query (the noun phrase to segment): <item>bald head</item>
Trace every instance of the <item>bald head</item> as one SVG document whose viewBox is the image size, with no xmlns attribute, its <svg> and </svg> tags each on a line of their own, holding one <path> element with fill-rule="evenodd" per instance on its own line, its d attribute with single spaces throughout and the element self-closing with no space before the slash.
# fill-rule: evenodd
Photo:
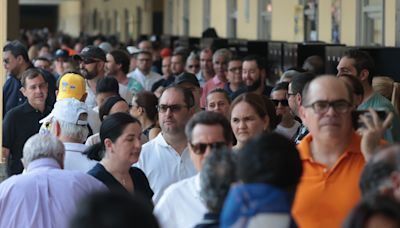
<svg viewBox="0 0 400 228">
<path fill-rule="evenodd" d="M 343 81 L 333 75 L 323 75 L 314 79 L 310 82 L 305 85 L 302 95 L 302 104 L 310 104 L 311 98 L 317 96 L 315 95 L 320 95 L 326 97 L 327 94 L 332 93 L 337 93 L 346 96 L 348 101 L 352 104 L 353 102 L 352 90 L 350 86 Z"/>
</svg>

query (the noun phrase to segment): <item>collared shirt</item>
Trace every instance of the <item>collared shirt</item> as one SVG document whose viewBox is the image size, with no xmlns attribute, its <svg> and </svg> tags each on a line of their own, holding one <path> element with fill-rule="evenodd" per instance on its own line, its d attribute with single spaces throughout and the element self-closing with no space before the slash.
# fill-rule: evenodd
<svg viewBox="0 0 400 228">
<path fill-rule="evenodd" d="M 160 200 L 156 205 L 154 212 L 162 228 L 184 228 L 193 227 L 199 223 L 202 219 L 203 215 L 208 211 L 200 196 L 200 174 L 199 174 L 174 184 L 167 188 Z"/>
<path fill-rule="evenodd" d="M 21 173 L 23 169 L 23 166 L 21 160 L 23 147 L 27 139 L 39 131 L 41 125 L 39 121 L 48 115 L 51 111 L 51 107 L 46 107 L 43 113 L 35 109 L 26 100 L 26 102 L 10 110 L 6 115 L 3 122 L 3 138 L 2 145 L 10 150 L 10 154 L 8 158 L 7 167 L 8 176 Z"/>
<path fill-rule="evenodd" d="M 172 184 L 179 181 L 193 176 L 197 173 L 191 160 L 188 148 L 185 148 L 181 155 L 171 146 L 167 143 L 160 132 L 157 137 L 144 144 L 138 162 L 134 165 L 141 169 L 146 175 L 149 181 L 150 186 L 154 193 L 153 202 L 156 204 L 162 195 L 165 189 Z"/>
<path fill-rule="evenodd" d="M 64 169 L 69 170 L 75 170 L 80 171 L 85 173 L 87 172 L 94 167 L 97 163 L 96 161 L 88 159 L 86 155 L 83 154 L 83 153 L 87 147 L 86 145 L 77 143 L 64 143 L 65 149 L 64 165 Z"/>
<path fill-rule="evenodd" d="M 128 77 L 131 77 L 135 79 L 143 86 L 144 90 L 151 91 L 153 84 L 162 79 L 162 76 L 159 74 L 155 72 L 150 71 L 148 75 L 143 74 L 137 67 L 134 72 L 132 74 L 128 74 Z"/>
<path fill-rule="evenodd" d="M 77 171 L 69 171 L 60 169 L 59 165 L 55 160 L 47 158 L 41 158 L 33 161 L 29 164 L 25 173 L 13 176 L 7 179 L 0 184 L 0 227 L 14 228 L 27 227 L 58 227 L 60 228 L 69 227 L 69 220 L 73 216 L 77 209 L 77 205 L 82 198 L 95 191 L 107 191 L 107 187 L 90 175 Z"/>
<path fill-rule="evenodd" d="M 353 132 L 350 143 L 340 156 L 334 165 L 330 169 L 323 164 L 317 162 L 312 158 L 311 149 L 311 143 L 313 139 L 310 134 L 305 137 L 298 146 L 298 148 L 303 165 L 303 174 L 300 182 L 298 186 L 292 210 L 293 215 L 299 227 L 308 227 L 335 228 L 340 227 L 346 217 L 359 200 L 361 195 L 359 187 L 359 182 L 360 176 L 365 164 L 365 161 L 360 148 L 361 137 Z"/>
<path fill-rule="evenodd" d="M 15 77 L 9 74 L 3 86 L 3 118 L 7 112 L 13 108 L 24 103 L 26 99 L 20 90 L 22 86 L 20 80 L 19 80 Z"/>
<path fill-rule="evenodd" d="M 196 74 L 196 78 L 197 78 L 199 83 L 202 88 L 206 83 L 207 82 L 204 76 L 204 75 L 201 70 Z"/>
<path fill-rule="evenodd" d="M 206 105 L 206 100 L 208 93 L 209 92 L 216 88 L 221 88 L 223 89 L 225 85 L 225 83 L 220 80 L 217 76 L 214 76 L 213 78 L 207 81 L 203 87 L 203 90 L 200 103 L 200 104 L 203 109 Z"/>
</svg>

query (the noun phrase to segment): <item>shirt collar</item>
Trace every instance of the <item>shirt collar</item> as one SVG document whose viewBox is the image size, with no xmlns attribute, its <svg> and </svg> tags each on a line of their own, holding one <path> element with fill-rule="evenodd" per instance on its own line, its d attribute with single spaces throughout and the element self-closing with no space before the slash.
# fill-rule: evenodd
<svg viewBox="0 0 400 228">
<path fill-rule="evenodd" d="M 311 153 L 311 145 L 310 145 L 313 138 L 311 134 L 308 134 L 302 139 L 300 143 L 297 147 L 299 151 L 301 160 L 305 161 L 306 160 L 313 160 Z M 360 148 L 361 138 L 357 133 L 353 131 L 350 137 L 351 137 L 350 143 L 349 143 L 341 156 L 342 156 L 347 153 L 361 153 Z"/>
<path fill-rule="evenodd" d="M 41 159 L 37 159 L 29 163 L 27 168 L 27 172 L 30 172 L 34 170 L 42 167 L 46 167 L 56 169 L 61 169 L 61 168 L 57 161 L 51 158 L 39 158 Z"/>
</svg>

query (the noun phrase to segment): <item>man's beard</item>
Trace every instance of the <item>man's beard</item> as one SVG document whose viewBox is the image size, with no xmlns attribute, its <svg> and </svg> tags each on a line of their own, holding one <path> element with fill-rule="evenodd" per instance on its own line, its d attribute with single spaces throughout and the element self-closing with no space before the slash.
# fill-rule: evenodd
<svg viewBox="0 0 400 228">
<path fill-rule="evenodd" d="M 247 90 L 248 92 L 252 92 L 258 89 L 261 85 L 261 76 L 259 79 L 255 81 L 252 85 L 247 86 Z"/>
<path fill-rule="evenodd" d="M 80 72 L 85 79 L 90 80 L 96 77 L 97 76 L 97 72 L 94 70 L 91 72 L 89 72 L 85 69 L 80 69 Z"/>
</svg>

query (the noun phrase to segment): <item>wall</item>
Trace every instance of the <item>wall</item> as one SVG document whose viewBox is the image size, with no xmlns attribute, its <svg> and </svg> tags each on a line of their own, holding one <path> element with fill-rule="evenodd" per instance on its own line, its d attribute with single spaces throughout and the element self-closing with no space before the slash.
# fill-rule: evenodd
<svg viewBox="0 0 400 228">
<path fill-rule="evenodd" d="M 330 43 L 331 41 L 331 36 L 332 22 L 331 15 L 330 11 L 331 5 L 330 1 L 324 0 L 319 0 L 318 4 L 318 40 Z"/>
<path fill-rule="evenodd" d="M 201 35 L 203 31 L 203 1 L 199 0 L 190 0 L 189 3 L 189 19 L 190 23 L 189 32 L 189 36 L 196 37 L 201 37 Z"/>
<path fill-rule="evenodd" d="M 296 37 L 303 37 L 303 35 L 301 34 L 296 35 L 294 29 L 295 6 L 297 5 L 298 1 L 296 0 L 284 0 L 286 1 L 278 0 L 272 0 L 272 17 L 271 40 L 278 40 L 295 41 L 299 38 Z"/>
<path fill-rule="evenodd" d="M 215 28 L 219 37 L 226 37 L 227 35 L 227 0 L 212 0 L 210 1 L 211 15 L 211 21 L 210 25 Z"/>
<path fill-rule="evenodd" d="M 5 44 L 7 39 L 7 12 L 11 12 L 7 10 L 8 5 L 7 0 L 0 0 L 1 4 L 0 13 L 0 44 L 2 48 Z M 0 151 L 0 183 L 5 177 L 5 169 L 6 163 L 3 162 L 2 154 Z M 1 85 L 3 85 L 6 77 L 6 73 L 3 67 L 0 67 L 0 81 Z M 2 130 L 2 115 L 0 115 L 0 126 Z M 2 131 L 0 131 L 0 143 L 2 140 Z M 3 100 L 2 95 L 3 97 L 3 93 L 0 93 L 0 99 Z M 0 113 L 2 113 L 2 109 L 3 107 L 1 104 L 0 106 Z M 3 56 L 1 55 L 0 59 L 2 63 L 3 61 Z"/>
<path fill-rule="evenodd" d="M 246 39 L 253 39 L 251 40 L 257 39 L 258 23 L 258 0 L 238 0 L 237 3 L 237 37 L 243 38 Z M 248 7 L 245 6 L 246 2 L 248 2 Z M 245 12 L 246 8 L 247 8 L 248 12 Z M 248 14 L 248 18 L 246 18 L 247 13 Z"/>
<path fill-rule="evenodd" d="M 67 33 L 73 36 L 79 36 L 79 34 L 81 30 L 81 4 L 79 0 L 68 0 L 70 1 L 65 1 L 60 4 L 59 7 L 59 25 L 58 30 L 63 31 L 67 31 Z"/>
<path fill-rule="evenodd" d="M 395 37 L 396 31 L 396 0 L 386 0 L 385 3 L 385 46 L 395 46 L 396 41 Z"/>
</svg>

